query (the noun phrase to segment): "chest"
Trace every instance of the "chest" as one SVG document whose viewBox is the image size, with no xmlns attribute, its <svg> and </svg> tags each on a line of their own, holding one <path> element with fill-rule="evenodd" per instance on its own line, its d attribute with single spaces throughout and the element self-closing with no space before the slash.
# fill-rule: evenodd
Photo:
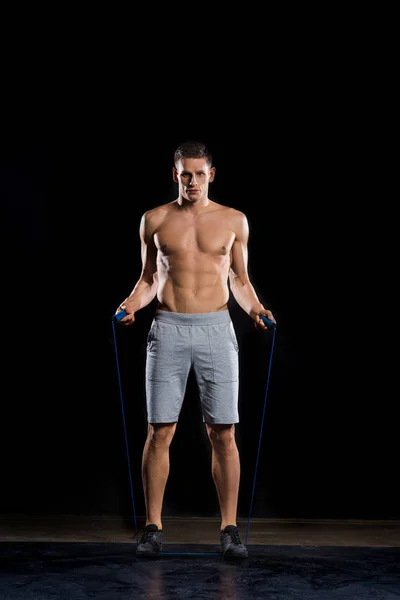
<svg viewBox="0 0 400 600">
<path fill-rule="evenodd" d="M 183 220 L 171 221 L 163 224 L 155 234 L 155 242 L 158 249 L 163 255 L 171 255 L 180 253 L 199 252 L 210 254 L 224 255 L 229 253 L 235 237 L 233 232 L 226 224 L 214 219 L 200 219 L 193 221 Z"/>
</svg>

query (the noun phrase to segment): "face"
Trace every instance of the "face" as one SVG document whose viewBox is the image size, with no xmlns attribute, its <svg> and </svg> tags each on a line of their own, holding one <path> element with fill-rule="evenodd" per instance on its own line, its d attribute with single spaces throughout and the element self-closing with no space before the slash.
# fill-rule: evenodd
<svg viewBox="0 0 400 600">
<path fill-rule="evenodd" d="M 213 181 L 215 174 L 215 167 L 210 167 L 205 158 L 184 158 L 179 161 L 177 165 L 173 169 L 173 173 L 174 181 L 179 184 L 179 188 L 180 196 L 191 203 L 196 203 L 203 199 L 207 198 L 208 193 L 209 183 Z"/>
</svg>

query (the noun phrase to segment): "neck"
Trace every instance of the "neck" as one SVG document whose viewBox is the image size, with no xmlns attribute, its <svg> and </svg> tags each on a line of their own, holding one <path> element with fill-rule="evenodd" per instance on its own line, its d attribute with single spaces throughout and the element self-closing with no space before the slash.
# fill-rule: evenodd
<svg viewBox="0 0 400 600">
<path fill-rule="evenodd" d="M 201 212 L 210 205 L 210 201 L 208 197 L 202 198 L 195 202 L 189 201 L 185 198 L 181 196 L 177 199 L 177 203 L 182 210 L 189 212 L 192 214 L 197 214 Z"/>
</svg>

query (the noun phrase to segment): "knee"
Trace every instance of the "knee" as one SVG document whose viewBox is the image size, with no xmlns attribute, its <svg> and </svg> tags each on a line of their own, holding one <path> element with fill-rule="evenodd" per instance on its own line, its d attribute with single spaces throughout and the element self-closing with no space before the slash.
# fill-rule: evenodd
<svg viewBox="0 0 400 600">
<path fill-rule="evenodd" d="M 176 428 L 176 423 L 160 423 L 156 424 L 148 424 L 148 440 L 151 445 L 159 447 L 169 447 L 172 441 Z"/>
<path fill-rule="evenodd" d="M 227 450 L 231 449 L 236 446 L 235 437 L 235 428 L 234 424 L 229 425 L 225 425 L 207 424 L 207 431 L 210 441 L 212 445 L 215 449 Z"/>
</svg>

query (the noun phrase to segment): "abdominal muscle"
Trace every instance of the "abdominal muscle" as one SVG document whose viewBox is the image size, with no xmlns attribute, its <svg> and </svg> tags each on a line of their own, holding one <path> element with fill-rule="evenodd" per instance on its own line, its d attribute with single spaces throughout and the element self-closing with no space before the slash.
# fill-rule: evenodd
<svg viewBox="0 0 400 600">
<path fill-rule="evenodd" d="M 229 263 L 226 256 L 208 257 L 200 253 L 193 253 L 196 254 L 182 258 L 174 257 L 162 257 L 158 262 L 158 309 L 181 313 L 205 313 L 222 311 L 228 309 L 229 290 L 227 282 L 229 267 Z"/>
</svg>

